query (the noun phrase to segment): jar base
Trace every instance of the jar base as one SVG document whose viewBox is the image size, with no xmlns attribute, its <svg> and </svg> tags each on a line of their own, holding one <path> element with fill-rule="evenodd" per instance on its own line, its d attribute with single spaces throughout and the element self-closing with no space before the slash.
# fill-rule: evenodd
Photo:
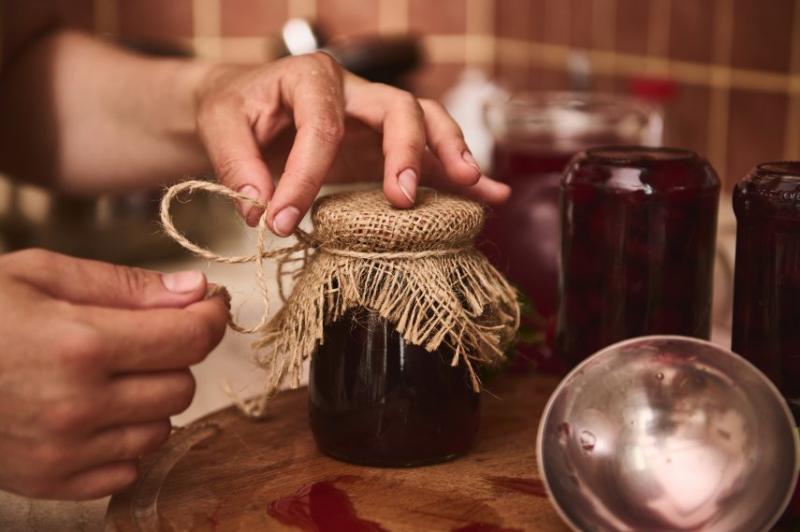
<svg viewBox="0 0 800 532">
<path fill-rule="evenodd" d="M 447 455 L 415 459 L 399 460 L 375 457 L 353 457 L 323 449 L 318 446 L 318 450 L 323 454 L 338 461 L 355 465 L 383 468 L 412 468 L 430 466 L 450 462 L 462 457 L 466 455 L 469 451 L 455 452 Z"/>
</svg>

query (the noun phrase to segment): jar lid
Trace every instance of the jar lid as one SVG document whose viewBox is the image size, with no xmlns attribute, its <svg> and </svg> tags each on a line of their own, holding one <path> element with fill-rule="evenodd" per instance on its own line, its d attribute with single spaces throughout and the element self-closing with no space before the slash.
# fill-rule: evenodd
<svg viewBox="0 0 800 532">
<path fill-rule="evenodd" d="M 434 250 L 461 247 L 471 242 L 481 230 L 485 216 L 483 207 L 474 201 L 428 188 L 421 188 L 417 191 L 415 207 L 411 209 L 399 209 L 392 206 L 385 198 L 381 189 L 375 189 L 347 192 L 321 198 L 315 203 L 311 214 L 316 238 L 325 245 L 362 252 L 371 252 Z"/>
</svg>

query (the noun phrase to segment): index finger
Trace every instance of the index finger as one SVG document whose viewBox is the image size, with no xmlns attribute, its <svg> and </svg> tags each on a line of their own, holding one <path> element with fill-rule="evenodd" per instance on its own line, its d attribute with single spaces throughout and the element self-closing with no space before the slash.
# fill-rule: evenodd
<svg viewBox="0 0 800 532">
<path fill-rule="evenodd" d="M 285 167 L 267 211 L 267 223 L 277 236 L 289 236 L 312 204 L 335 160 L 344 134 L 344 103 L 341 78 L 320 64 L 312 62 L 308 73 L 296 76 L 287 89 L 286 102 L 292 109 L 297 132 Z M 329 61 L 317 58 L 313 61 Z"/>
<path fill-rule="evenodd" d="M 218 179 L 221 183 L 234 190 L 262 203 L 268 203 L 273 191 L 273 185 L 269 170 L 262 158 L 252 130 L 245 117 L 237 109 L 218 106 L 200 113 L 198 120 L 201 137 Z M 261 209 L 251 204 L 237 201 L 236 206 L 248 225 L 255 226 L 261 215 Z"/>
<path fill-rule="evenodd" d="M 221 341 L 227 325 L 228 308 L 223 296 L 219 295 L 190 305 L 182 309 L 145 309 L 133 310 L 91 307 L 85 312 L 86 318 L 99 333 L 103 346 L 103 363 L 107 372 L 113 374 L 133 372 L 182 369 L 201 362 L 212 349 Z"/>
</svg>

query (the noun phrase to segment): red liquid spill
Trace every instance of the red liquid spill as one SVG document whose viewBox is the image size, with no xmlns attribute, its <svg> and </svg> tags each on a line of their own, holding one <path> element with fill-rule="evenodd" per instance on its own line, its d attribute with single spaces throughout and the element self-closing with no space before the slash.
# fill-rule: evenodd
<svg viewBox="0 0 800 532">
<path fill-rule="evenodd" d="M 499 526 L 487 523 L 473 523 L 453 529 L 452 532 L 522 532 L 522 529 L 501 527 Z"/>
<path fill-rule="evenodd" d="M 491 476 L 486 478 L 496 487 L 539 497 L 547 497 L 547 492 L 541 480 L 537 479 L 530 479 L 514 477 L 496 476 Z"/>
<path fill-rule="evenodd" d="M 270 503 L 267 510 L 268 514 L 283 524 L 309 532 L 387 532 L 379 524 L 359 518 L 347 493 L 333 485 L 337 483 L 349 483 L 360 479 L 355 476 L 340 476 L 329 480 L 316 482 L 302 487 L 293 494 Z"/>
</svg>

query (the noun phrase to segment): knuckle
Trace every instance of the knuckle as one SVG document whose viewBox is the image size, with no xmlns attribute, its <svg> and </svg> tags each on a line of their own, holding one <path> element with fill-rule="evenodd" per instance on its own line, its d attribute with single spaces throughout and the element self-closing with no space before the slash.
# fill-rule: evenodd
<svg viewBox="0 0 800 532">
<path fill-rule="evenodd" d="M 315 181 L 313 177 L 304 172 L 295 170 L 290 172 L 288 169 L 283 178 L 292 184 L 292 194 L 294 198 L 292 204 L 300 208 L 301 211 L 311 203 L 319 190 L 319 186 Z"/>
<path fill-rule="evenodd" d="M 418 107 L 419 103 L 417 97 L 405 90 L 382 83 L 371 83 L 372 88 L 377 91 L 385 94 L 387 98 L 396 104 L 408 107 Z"/>
<path fill-rule="evenodd" d="M 310 126 L 312 132 L 317 139 L 324 143 L 338 145 L 343 139 L 345 131 L 343 116 L 332 113 L 326 113 L 319 116 Z"/>
<path fill-rule="evenodd" d="M 317 51 L 310 54 L 310 56 L 316 64 L 320 65 L 328 71 L 332 73 L 334 72 L 338 73 L 341 69 L 341 65 L 328 53 L 321 51 Z"/>
<path fill-rule="evenodd" d="M 48 410 L 43 414 L 43 418 L 45 429 L 51 433 L 63 435 L 72 434 L 81 431 L 86 428 L 93 418 L 93 411 L 84 402 L 74 399 L 61 401 L 54 405 L 50 406 Z"/>
<path fill-rule="evenodd" d="M 35 465 L 34 466 L 36 471 L 44 472 L 51 471 L 57 467 L 62 466 L 70 460 L 70 454 L 63 445 L 59 445 L 51 441 L 40 443 L 36 446 L 33 452 Z"/>
<path fill-rule="evenodd" d="M 72 327 L 59 343 L 56 359 L 64 366 L 80 370 L 89 369 L 97 369 L 98 364 L 102 362 L 104 351 L 104 341 L 100 332 L 91 326 L 79 324 Z"/>
<path fill-rule="evenodd" d="M 241 158 L 231 157 L 227 157 L 220 160 L 220 161 L 217 165 L 217 177 L 219 181 L 228 184 L 233 184 L 243 165 L 243 161 Z"/>
<path fill-rule="evenodd" d="M 56 253 L 39 248 L 31 248 L 2 255 L 2 261 L 4 264 L 4 269 L 12 276 L 22 276 L 32 271 L 51 271 L 60 269 L 59 260 L 62 256 Z"/>
<path fill-rule="evenodd" d="M 115 286 L 121 291 L 126 294 L 135 295 L 144 293 L 147 285 L 147 276 L 143 270 L 137 268 L 133 268 L 117 265 L 112 265 L 112 277 L 115 282 Z"/>
<path fill-rule="evenodd" d="M 56 254 L 40 248 L 31 248 L 14 253 L 26 267 L 35 268 L 44 268 L 49 267 L 52 263 L 52 261 Z"/>
<path fill-rule="evenodd" d="M 446 109 L 442 103 L 437 100 L 426 98 L 422 98 L 418 100 L 421 105 L 426 108 L 429 108 L 435 111 L 438 111 L 442 113 L 447 113 Z"/>
<path fill-rule="evenodd" d="M 240 94 L 234 91 L 225 91 L 227 92 L 216 93 L 212 96 L 201 100 L 198 104 L 196 118 L 198 124 L 203 130 L 208 125 L 216 123 L 221 120 L 229 119 L 231 112 L 243 108 L 244 99 Z"/>
<path fill-rule="evenodd" d="M 418 101 L 416 97 L 409 92 L 395 89 L 396 91 L 394 98 L 398 105 L 400 105 L 405 108 L 414 109 L 417 113 L 421 114 L 421 108 Z"/>
<path fill-rule="evenodd" d="M 223 183 L 232 183 L 234 177 L 237 173 L 237 170 L 240 164 L 238 160 L 234 158 L 225 158 L 218 163 L 216 171 L 218 180 Z"/>
<path fill-rule="evenodd" d="M 369 89 L 376 92 L 380 93 L 391 94 L 395 92 L 401 92 L 401 90 L 393 86 L 389 85 L 385 83 L 377 82 L 369 82 Z"/>
<path fill-rule="evenodd" d="M 405 141 L 403 145 L 406 151 L 414 154 L 418 154 L 422 152 L 425 148 L 425 138 L 416 137 L 410 137 Z"/>
<path fill-rule="evenodd" d="M 436 100 L 430 99 L 420 99 L 419 102 L 424 112 L 436 115 L 427 118 L 439 120 L 439 128 L 443 131 L 445 135 L 455 139 L 463 143 L 463 132 L 442 103 Z"/>
</svg>

